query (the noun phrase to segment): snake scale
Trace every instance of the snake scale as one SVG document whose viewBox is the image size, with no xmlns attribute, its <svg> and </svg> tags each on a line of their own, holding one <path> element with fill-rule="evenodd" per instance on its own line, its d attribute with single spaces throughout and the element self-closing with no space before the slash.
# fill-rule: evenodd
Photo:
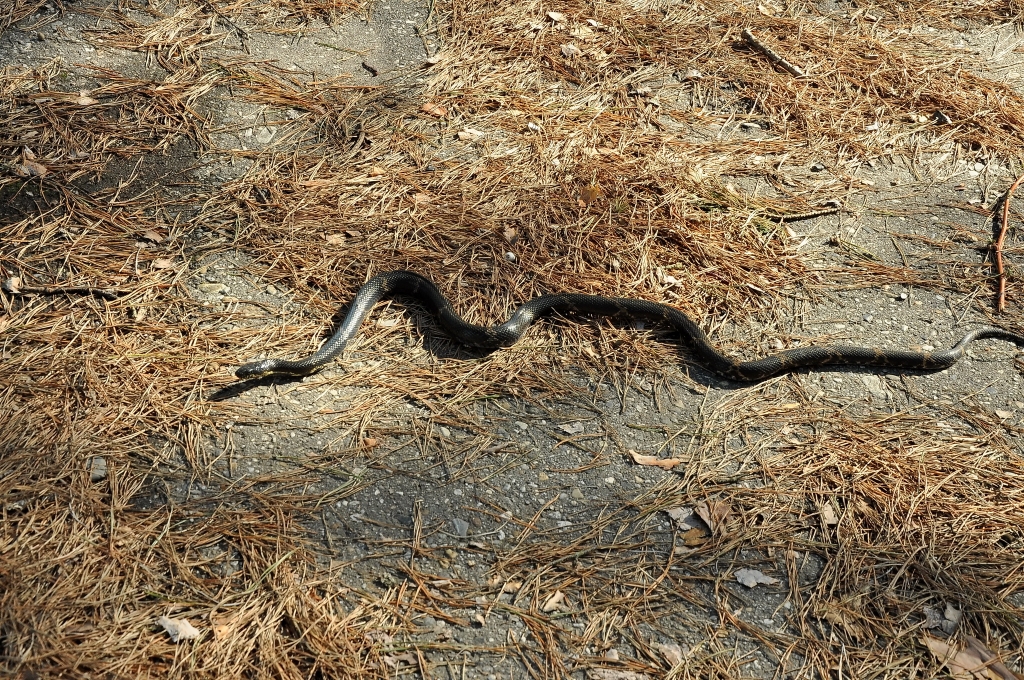
<svg viewBox="0 0 1024 680">
<path fill-rule="evenodd" d="M 625 316 L 630 319 L 660 322 L 670 325 L 691 345 L 702 364 L 721 377 L 744 382 L 759 381 L 797 370 L 823 366 L 846 366 L 930 371 L 948 368 L 961 359 L 970 343 L 982 338 L 997 338 L 1024 346 L 1024 336 L 995 327 L 981 327 L 970 331 L 948 350 L 921 352 L 848 346 L 812 346 L 786 350 L 770 356 L 750 361 L 739 361 L 717 351 L 697 324 L 681 311 L 663 304 L 643 300 L 568 293 L 539 296 L 519 306 L 508 321 L 496 326 L 480 326 L 465 321 L 457 314 L 449 301 L 431 281 L 413 272 L 394 271 L 375 276 L 360 288 L 346 317 L 334 335 L 314 354 L 301 360 L 264 359 L 245 364 L 236 370 L 239 379 L 253 379 L 271 375 L 300 376 L 320 370 L 343 351 L 375 304 L 383 297 L 397 295 L 411 296 L 425 303 L 447 332 L 460 343 L 477 348 L 494 349 L 510 346 L 517 342 L 535 320 L 552 312 L 572 312 L 600 316 Z"/>
</svg>

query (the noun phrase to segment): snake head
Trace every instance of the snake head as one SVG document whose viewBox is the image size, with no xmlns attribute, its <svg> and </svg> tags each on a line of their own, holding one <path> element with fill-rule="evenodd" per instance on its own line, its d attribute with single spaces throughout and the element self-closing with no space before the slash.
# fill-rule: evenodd
<svg viewBox="0 0 1024 680">
<path fill-rule="evenodd" d="M 235 373 L 236 377 L 243 380 L 256 379 L 264 377 L 273 373 L 274 369 L 275 361 L 271 359 L 265 359 L 245 364 L 237 369 Z"/>
</svg>

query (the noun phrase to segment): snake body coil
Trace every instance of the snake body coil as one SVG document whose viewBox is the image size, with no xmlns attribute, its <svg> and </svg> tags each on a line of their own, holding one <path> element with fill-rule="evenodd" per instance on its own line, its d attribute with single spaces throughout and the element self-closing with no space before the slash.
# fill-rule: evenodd
<svg viewBox="0 0 1024 680">
<path fill-rule="evenodd" d="M 320 370 L 343 351 L 375 304 L 384 296 L 409 295 L 424 302 L 449 334 L 461 343 L 477 348 L 494 349 L 514 345 L 537 318 L 553 312 L 573 312 L 601 316 L 618 316 L 667 323 L 677 330 L 694 349 L 702 364 L 721 377 L 744 382 L 760 381 L 791 371 L 828 365 L 920 370 L 940 370 L 953 366 L 964 354 L 967 346 L 976 339 L 999 338 L 1024 346 L 1024 336 L 994 327 L 981 327 L 969 332 L 951 348 L 932 352 L 920 352 L 848 346 L 816 346 L 791 349 L 753 361 L 738 361 L 719 352 L 695 322 L 682 312 L 667 305 L 642 300 L 579 294 L 556 294 L 537 297 L 518 307 L 508 321 L 496 326 L 477 326 L 462 319 L 438 288 L 426 278 L 409 271 L 394 271 L 375 276 L 359 290 L 346 317 L 338 330 L 315 354 L 300 360 L 265 359 L 245 364 L 235 371 L 239 379 L 251 379 L 271 375 L 301 376 Z"/>
</svg>

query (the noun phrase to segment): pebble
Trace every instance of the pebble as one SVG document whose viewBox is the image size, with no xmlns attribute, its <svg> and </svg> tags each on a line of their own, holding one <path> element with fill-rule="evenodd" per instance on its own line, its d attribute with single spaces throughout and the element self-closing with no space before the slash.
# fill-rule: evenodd
<svg viewBox="0 0 1024 680">
<path fill-rule="evenodd" d="M 521 421 L 515 421 L 515 426 L 524 431 L 526 431 L 529 427 L 525 422 Z"/>
<path fill-rule="evenodd" d="M 612 485 L 616 483 L 616 479 L 613 477 L 608 477 L 604 479 L 605 483 L 609 485 Z"/>
<path fill-rule="evenodd" d="M 220 283 L 202 283 L 198 285 L 199 290 L 205 293 L 212 294 L 219 294 L 228 291 L 228 287 L 224 284 Z"/>
<path fill-rule="evenodd" d="M 865 322 L 869 322 L 873 321 L 873 316 L 869 314 L 863 315 L 863 319 Z"/>
<path fill-rule="evenodd" d="M 456 533 L 459 537 L 466 538 L 469 528 L 469 523 L 461 518 L 455 518 L 451 520 Z"/>
<path fill-rule="evenodd" d="M 549 476 L 543 471 L 538 474 L 538 480 L 541 481 L 549 481 Z"/>
<path fill-rule="evenodd" d="M 907 292 L 904 292 L 900 293 L 899 298 L 902 302 L 903 301 L 907 300 L 909 296 Z"/>
<path fill-rule="evenodd" d="M 584 500 L 584 495 L 581 490 L 577 487 L 573 487 L 570 492 L 571 498 L 575 500 Z"/>
<path fill-rule="evenodd" d="M 513 263 L 517 262 L 517 257 L 514 253 L 510 252 L 504 252 L 504 259 L 509 262 Z"/>
<path fill-rule="evenodd" d="M 101 481 L 107 477 L 107 464 L 104 458 L 100 456 L 89 458 L 86 466 L 90 476 L 90 481 L 95 483 L 96 482 Z"/>
<path fill-rule="evenodd" d="M 810 166 L 810 171 L 815 172 L 820 172 L 825 170 L 825 166 L 820 163 L 815 163 Z"/>
<path fill-rule="evenodd" d="M 444 426 L 440 426 L 438 429 L 442 436 L 446 437 L 447 438 L 451 437 L 451 433 L 450 429 Z"/>
</svg>

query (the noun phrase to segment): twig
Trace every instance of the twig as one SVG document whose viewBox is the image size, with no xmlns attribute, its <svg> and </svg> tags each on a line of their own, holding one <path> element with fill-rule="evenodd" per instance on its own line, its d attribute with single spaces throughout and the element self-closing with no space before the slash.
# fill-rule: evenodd
<svg viewBox="0 0 1024 680">
<path fill-rule="evenodd" d="M 12 277 L 5 280 L 0 285 L 0 289 L 9 294 L 16 295 L 35 294 L 54 295 L 65 294 L 94 295 L 109 300 L 116 300 L 122 292 L 83 286 L 34 286 L 22 285 L 19 277 Z"/>
<path fill-rule="evenodd" d="M 1008 225 L 1011 196 L 1024 179 L 1024 175 L 1020 175 L 1009 188 L 1003 200 L 1002 213 L 999 234 L 994 247 L 996 273 L 998 282 L 997 312 L 1002 313 L 1005 308 L 1005 295 L 1006 281 L 1002 255 L 1003 247 Z"/>
<path fill-rule="evenodd" d="M 770 48 L 755 38 L 749 29 L 743 29 L 741 35 L 747 43 L 768 57 L 771 62 L 781 67 L 796 77 L 805 77 L 803 70 L 794 65 Z"/>
</svg>

